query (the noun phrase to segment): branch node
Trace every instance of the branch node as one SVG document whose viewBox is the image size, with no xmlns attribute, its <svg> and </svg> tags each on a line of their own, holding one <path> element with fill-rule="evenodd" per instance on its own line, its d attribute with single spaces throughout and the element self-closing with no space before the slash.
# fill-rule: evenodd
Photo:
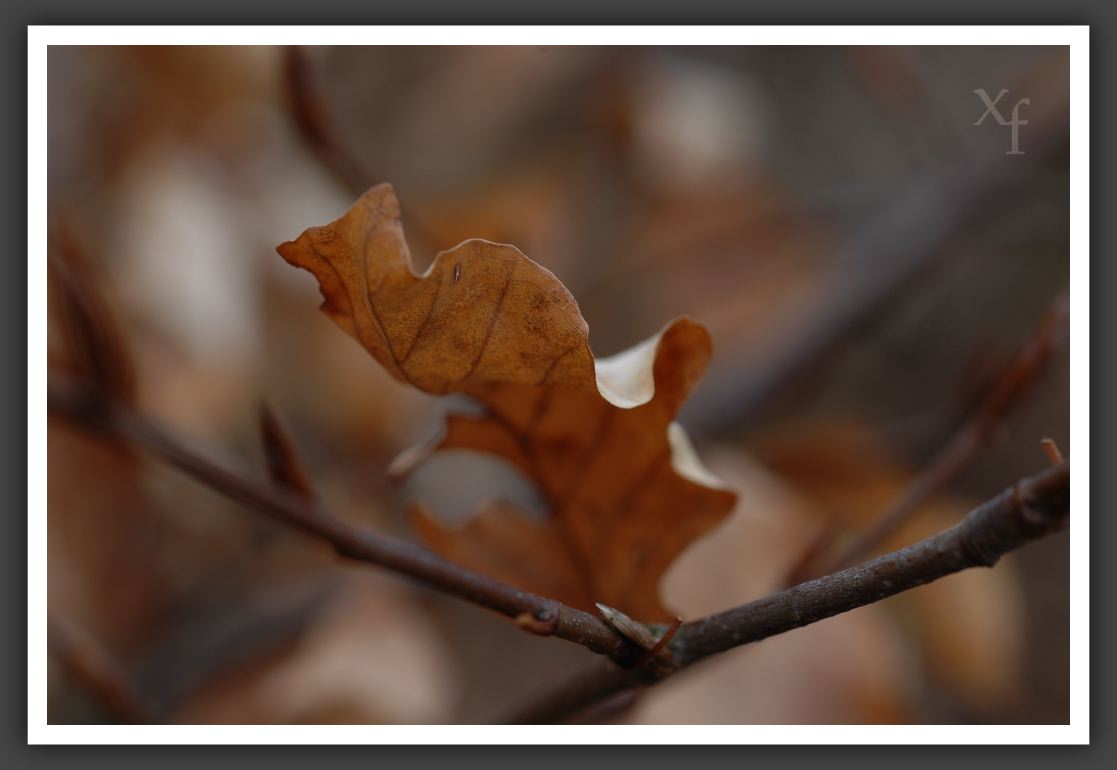
<svg viewBox="0 0 1117 770">
<path fill-rule="evenodd" d="M 1057 487 L 1053 489 L 1037 484 L 1036 477 L 1030 477 L 1017 482 L 1013 488 L 1013 500 L 1023 521 L 1038 534 L 1054 531 L 1065 528 L 1068 522 L 1069 502 L 1069 487 Z M 1054 467 L 1069 473 L 1065 461 Z"/>
<path fill-rule="evenodd" d="M 679 617 L 658 638 L 647 625 L 638 622 L 616 609 L 597 602 L 597 607 L 606 621 L 636 647 L 633 653 L 617 663 L 626 668 L 648 670 L 655 679 L 661 678 L 679 668 L 679 664 L 669 650 L 666 648 L 681 626 L 683 621 Z"/>
<path fill-rule="evenodd" d="M 647 666 L 655 661 L 661 665 L 666 664 L 672 671 L 680 666 L 668 646 L 680 628 L 683 622 L 681 617 L 677 617 L 659 638 L 653 647 L 649 649 L 634 665 L 635 669 Z"/>
<path fill-rule="evenodd" d="M 654 634 L 645 625 L 634 620 L 619 610 L 597 602 L 596 606 L 605 620 L 625 637 L 643 650 L 649 650 L 655 647 L 658 641 Z"/>
<path fill-rule="evenodd" d="M 549 636 L 553 634 L 557 626 L 559 615 L 559 604 L 554 602 L 548 602 L 545 608 L 534 613 L 530 612 L 522 612 L 515 618 L 515 622 L 521 629 L 540 636 Z"/>
</svg>

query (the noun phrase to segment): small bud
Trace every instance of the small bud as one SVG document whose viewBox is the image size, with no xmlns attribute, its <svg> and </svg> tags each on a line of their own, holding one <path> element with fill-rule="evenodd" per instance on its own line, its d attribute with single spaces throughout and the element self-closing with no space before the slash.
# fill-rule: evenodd
<svg viewBox="0 0 1117 770">
<path fill-rule="evenodd" d="M 658 640 L 646 626 L 635 621 L 620 611 L 600 603 L 595 604 L 606 621 L 628 639 L 644 649 L 651 649 L 655 647 Z"/>
</svg>

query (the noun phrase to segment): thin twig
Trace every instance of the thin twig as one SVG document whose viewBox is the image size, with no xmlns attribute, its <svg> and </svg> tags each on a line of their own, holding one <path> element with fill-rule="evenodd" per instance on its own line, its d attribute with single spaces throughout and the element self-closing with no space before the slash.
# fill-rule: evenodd
<svg viewBox="0 0 1117 770">
<path fill-rule="evenodd" d="M 1000 155 L 904 185 L 873 211 L 873 216 L 836 249 L 830 261 L 835 267 L 832 281 L 824 296 L 810 306 L 793 330 L 754 355 L 734 355 L 732 349 L 713 364 L 702 389 L 703 398 L 690 401 L 682 411 L 682 422 L 697 435 L 723 434 L 750 422 L 781 400 L 812 372 L 817 371 L 841 344 L 864 329 L 880 323 L 883 312 L 896 305 L 903 295 L 920 285 L 917 279 L 941 257 L 951 253 L 962 235 L 982 217 L 1011 204 L 1024 182 L 1050 159 L 1065 151 L 1067 140 L 1067 94 L 1062 87 L 1033 100 L 1045 108 L 1031 119 L 1031 145 L 1024 163 L 1006 163 Z"/>
<path fill-rule="evenodd" d="M 503 708 L 495 715 L 481 721 L 485 723 L 506 724 L 540 724 L 570 721 L 580 721 L 594 712 L 597 705 L 607 701 L 624 692 L 647 686 L 655 681 L 645 670 L 627 669 L 604 665 L 596 660 L 593 665 L 558 683 L 544 683 L 538 692 L 532 694 L 527 701 Z"/>
<path fill-rule="evenodd" d="M 600 681 L 561 691 L 563 708 L 588 707 L 622 690 L 669 676 L 676 670 L 673 666 L 630 668 L 644 653 L 600 618 L 452 564 L 408 542 L 356 528 L 295 495 L 238 476 L 200 456 L 157 425 L 126 408 L 114 407 L 60 376 L 50 381 L 48 401 L 51 410 L 125 439 L 149 451 L 162 460 L 241 503 L 329 544 L 342 556 L 377 565 L 417 579 L 433 587 L 516 619 L 535 618 L 530 630 L 573 641 L 629 667 Z M 897 552 L 711 616 L 682 625 L 668 647 L 675 662 L 684 667 L 716 653 L 782 633 L 876 601 L 972 566 L 991 566 L 1006 552 L 1066 526 L 1069 512 L 1069 463 L 1064 463 L 1027 478 L 969 513 L 960 524 Z"/>
<path fill-rule="evenodd" d="M 811 577 L 827 574 L 856 563 L 868 555 L 909 520 L 927 501 L 952 481 L 965 469 L 976 454 L 990 442 L 1002 421 L 1033 387 L 1048 364 L 1056 344 L 1066 332 L 1069 315 L 1068 298 L 1065 293 L 1056 300 L 1040 325 L 1017 352 L 964 422 L 894 503 L 879 515 L 870 526 L 842 550 L 828 558 L 822 555 L 798 566 L 786 582 L 792 585 Z"/>
<path fill-rule="evenodd" d="M 348 153 L 344 152 L 332 128 L 317 88 L 311 63 L 303 47 L 299 46 L 287 46 L 284 55 L 284 69 L 286 90 L 291 109 L 291 114 L 301 135 L 323 165 L 352 193 L 359 194 L 369 187 L 372 181 L 367 173 Z"/>
<path fill-rule="evenodd" d="M 523 623 L 526 617 L 539 621 L 531 631 L 570 640 L 625 664 L 641 652 L 603 620 L 594 615 L 517 588 L 452 563 L 409 542 L 356 527 L 328 512 L 320 502 L 313 503 L 294 493 L 242 477 L 201 456 L 157 424 L 130 409 L 105 403 L 89 390 L 59 375 L 50 375 L 48 402 L 50 410 L 137 445 L 188 475 L 244 505 L 325 542 L 343 557 L 374 564 L 419 580 L 442 591 L 493 610 Z"/>
<path fill-rule="evenodd" d="M 163 721 L 140 694 L 131 678 L 120 664 L 90 635 L 71 621 L 53 615 L 49 620 L 48 643 L 51 650 L 76 682 L 92 695 L 108 714 L 121 723 L 128 724 L 155 724 Z"/>
<path fill-rule="evenodd" d="M 95 269 L 96 263 L 82 246 L 68 221 L 60 217 L 52 229 L 51 247 L 48 251 L 48 267 L 59 289 L 59 312 L 66 335 L 68 352 L 81 375 L 92 380 L 101 391 L 124 403 L 132 403 L 135 393 L 135 368 L 110 302 L 105 297 Z"/>
<path fill-rule="evenodd" d="M 285 84 L 292 117 L 302 137 L 323 166 L 354 196 L 359 196 L 377 181 L 376 176 L 345 146 L 331 120 L 330 113 L 318 87 L 312 63 L 304 47 L 293 45 L 285 48 L 284 63 Z M 435 245 L 439 242 L 430 226 L 418 219 L 414 210 L 406 210 L 401 215 L 405 227 L 412 239 L 416 237 L 429 245 Z"/>
<path fill-rule="evenodd" d="M 750 603 L 684 625 L 676 637 L 676 657 L 686 665 L 713 654 L 806 625 L 882 599 L 964 569 L 993 566 L 1001 556 L 1029 542 L 1065 528 L 1068 524 L 1070 476 L 1069 461 L 1026 478 L 971 511 L 958 525 L 909 546 L 848 569 L 795 586 Z"/>
<path fill-rule="evenodd" d="M 842 530 L 837 516 L 832 512 L 827 512 L 825 520 L 786 571 L 785 576 L 779 585 L 786 588 L 818 575 L 814 572 L 814 565 L 820 561 L 833 546 Z"/>
<path fill-rule="evenodd" d="M 644 656 L 639 659 L 634 666 L 638 668 L 647 665 L 661 655 L 670 656 L 668 646 L 681 627 L 683 620 L 679 617 L 676 618 Z"/>
<path fill-rule="evenodd" d="M 261 405 L 259 415 L 262 441 L 269 475 L 277 487 L 293 492 L 305 500 L 313 502 L 316 498 L 309 475 L 300 460 L 291 440 L 270 407 L 265 403 Z"/>
<path fill-rule="evenodd" d="M 1064 462 L 1064 458 L 1057 444 L 1053 439 L 1047 438 L 1041 439 L 1041 445 L 1050 462 L 1054 465 Z"/>
<path fill-rule="evenodd" d="M 1064 463 L 1030 476 L 971 511 L 958 525 L 899 550 L 861 565 L 795 586 L 754 601 L 683 625 L 670 646 L 681 667 L 675 671 L 653 672 L 642 670 L 591 671 L 544 691 L 507 717 L 512 723 L 558 722 L 623 692 L 647 686 L 718 653 L 761 640 L 864 606 L 964 569 L 992 566 L 1005 554 L 1033 540 L 1066 528 L 1069 517 L 1069 463 Z"/>
</svg>

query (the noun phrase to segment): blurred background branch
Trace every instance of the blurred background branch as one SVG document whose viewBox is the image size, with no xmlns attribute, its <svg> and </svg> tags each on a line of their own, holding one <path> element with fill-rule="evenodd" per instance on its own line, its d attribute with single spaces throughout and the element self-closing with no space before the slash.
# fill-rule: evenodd
<svg viewBox="0 0 1117 770">
<path fill-rule="evenodd" d="M 825 550 L 826 541 L 815 543 L 789 576 L 787 583 L 792 585 L 857 563 L 901 527 L 907 518 L 917 513 L 919 508 L 959 475 L 978 452 L 989 443 L 1001 422 L 1035 384 L 1050 359 L 1055 345 L 1064 340 L 1068 330 L 1069 297 L 1064 293 L 1058 298 L 1042 323 L 1020 349 L 945 445 L 935 453 L 904 493 L 863 532 L 837 552 L 828 557 L 818 552 Z M 823 529 L 824 536 L 833 534 L 833 527 Z"/>
</svg>

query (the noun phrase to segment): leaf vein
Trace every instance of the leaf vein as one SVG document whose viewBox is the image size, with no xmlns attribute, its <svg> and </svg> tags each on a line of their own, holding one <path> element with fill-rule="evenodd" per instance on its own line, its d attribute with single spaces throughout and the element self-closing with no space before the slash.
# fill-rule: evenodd
<svg viewBox="0 0 1117 770">
<path fill-rule="evenodd" d="M 505 300 L 512 282 L 512 278 L 518 265 L 513 263 L 508 273 L 497 302 L 494 307 L 484 336 L 480 347 L 467 372 L 458 379 L 459 382 L 467 381 L 474 373 L 478 367 L 489 345 L 492 333 L 499 318 Z"/>
</svg>

